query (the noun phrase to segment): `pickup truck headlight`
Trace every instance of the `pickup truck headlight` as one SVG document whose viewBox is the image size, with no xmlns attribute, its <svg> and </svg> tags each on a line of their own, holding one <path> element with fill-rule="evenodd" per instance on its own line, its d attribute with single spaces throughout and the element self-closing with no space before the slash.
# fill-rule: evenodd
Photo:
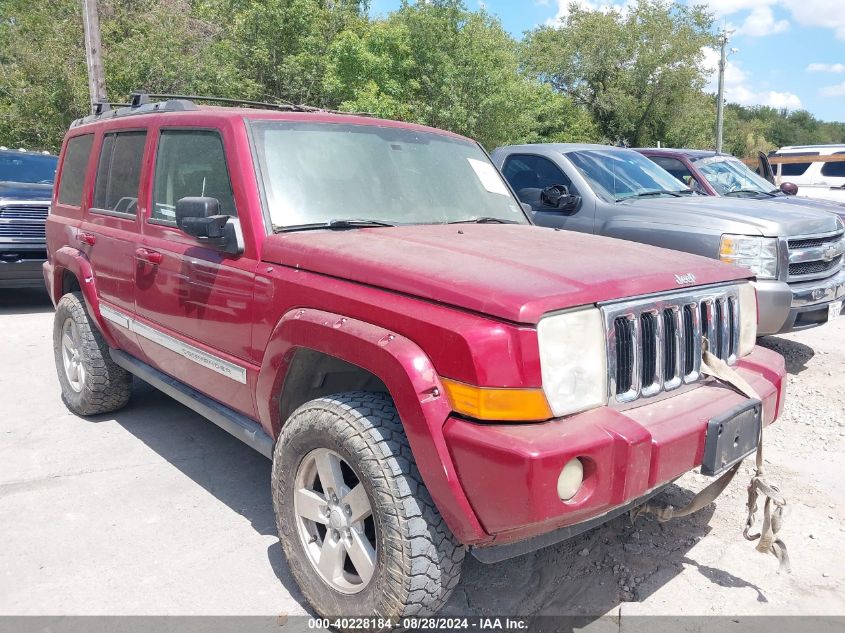
<svg viewBox="0 0 845 633">
<path fill-rule="evenodd" d="M 606 344 L 603 321 L 599 308 L 589 307 L 541 318 L 537 328 L 543 387 L 548 403 L 557 418 L 598 406 L 606 402 L 607 396 Z"/>
<path fill-rule="evenodd" d="M 776 279 L 778 271 L 778 238 L 771 238 L 728 234 L 724 234 L 721 238 L 719 257 L 721 261 L 748 268 L 760 279 Z"/>
<path fill-rule="evenodd" d="M 756 344 L 757 320 L 757 303 L 756 290 L 751 283 L 745 283 L 739 286 L 739 305 L 740 319 L 739 356 L 745 356 L 751 352 Z"/>
</svg>

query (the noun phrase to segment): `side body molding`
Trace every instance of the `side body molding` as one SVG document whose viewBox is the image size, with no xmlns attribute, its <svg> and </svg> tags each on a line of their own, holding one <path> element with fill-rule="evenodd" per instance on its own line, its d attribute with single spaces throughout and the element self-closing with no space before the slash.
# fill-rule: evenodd
<svg viewBox="0 0 845 633">
<path fill-rule="evenodd" d="M 479 543 L 490 539 L 483 529 L 463 492 L 443 435 L 443 427 L 451 410 L 438 375 L 426 354 L 409 339 L 378 326 L 324 311 L 312 309 L 294 309 L 283 316 L 275 327 L 265 352 L 256 387 L 256 405 L 262 425 L 273 438 L 277 437 L 284 421 L 280 419 L 280 399 L 287 370 L 297 348 L 308 348 L 340 359 L 371 372 L 385 384 L 394 400 L 421 475 L 437 507 L 455 536 L 463 543 Z"/>
<path fill-rule="evenodd" d="M 112 348 L 120 347 L 109 332 L 100 311 L 100 305 L 95 286 L 93 273 L 90 263 L 84 253 L 72 247 L 65 246 L 52 253 L 50 261 L 44 263 L 45 284 L 55 306 L 62 295 L 62 287 L 65 270 L 73 273 L 79 283 L 89 313 L 95 321 L 106 342 Z"/>
</svg>

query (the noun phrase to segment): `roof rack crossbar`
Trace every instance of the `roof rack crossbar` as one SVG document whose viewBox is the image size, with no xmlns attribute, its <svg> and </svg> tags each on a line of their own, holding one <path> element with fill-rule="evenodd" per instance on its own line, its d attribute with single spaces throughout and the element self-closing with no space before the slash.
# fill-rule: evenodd
<svg viewBox="0 0 845 633">
<path fill-rule="evenodd" d="M 148 102 L 151 99 L 180 99 L 192 101 L 197 101 L 214 102 L 233 105 L 257 106 L 277 109 L 281 110 L 302 111 L 317 111 L 320 109 L 309 106 L 290 104 L 292 103 L 265 102 L 253 100 L 229 98 L 204 95 L 184 95 L 157 93 L 139 93 L 133 93 L 133 106 L 137 97 L 140 103 Z M 148 101 L 142 101 L 145 97 Z"/>
</svg>

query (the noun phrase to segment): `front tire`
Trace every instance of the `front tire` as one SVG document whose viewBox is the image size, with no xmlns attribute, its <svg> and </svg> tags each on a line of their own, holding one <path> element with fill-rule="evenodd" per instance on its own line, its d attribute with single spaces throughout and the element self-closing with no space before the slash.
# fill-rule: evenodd
<svg viewBox="0 0 845 633">
<path fill-rule="evenodd" d="M 416 468 L 399 418 L 391 399 L 383 393 L 355 392 L 320 398 L 307 403 L 295 411 L 285 425 L 275 448 L 272 472 L 273 497 L 280 540 L 292 572 L 307 600 L 322 617 L 365 615 L 397 620 L 405 616 L 429 616 L 441 608 L 458 582 L 465 550 L 454 538 L 433 503 Z"/>
<path fill-rule="evenodd" d="M 64 295 L 58 302 L 54 319 L 53 339 L 55 362 L 63 400 L 68 408 L 77 415 L 88 416 L 115 411 L 125 406 L 130 398 L 132 375 L 114 363 L 109 354 L 108 346 L 87 312 L 81 293 L 73 292 Z"/>
</svg>

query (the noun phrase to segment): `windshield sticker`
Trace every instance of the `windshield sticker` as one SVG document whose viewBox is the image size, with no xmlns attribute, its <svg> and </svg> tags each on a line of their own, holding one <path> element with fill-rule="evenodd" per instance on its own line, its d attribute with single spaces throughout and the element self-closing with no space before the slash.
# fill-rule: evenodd
<svg viewBox="0 0 845 633">
<path fill-rule="evenodd" d="M 471 158 L 466 158 L 484 188 L 489 192 L 506 196 L 510 196 L 510 193 L 496 170 L 492 164 L 479 160 Z"/>
</svg>

